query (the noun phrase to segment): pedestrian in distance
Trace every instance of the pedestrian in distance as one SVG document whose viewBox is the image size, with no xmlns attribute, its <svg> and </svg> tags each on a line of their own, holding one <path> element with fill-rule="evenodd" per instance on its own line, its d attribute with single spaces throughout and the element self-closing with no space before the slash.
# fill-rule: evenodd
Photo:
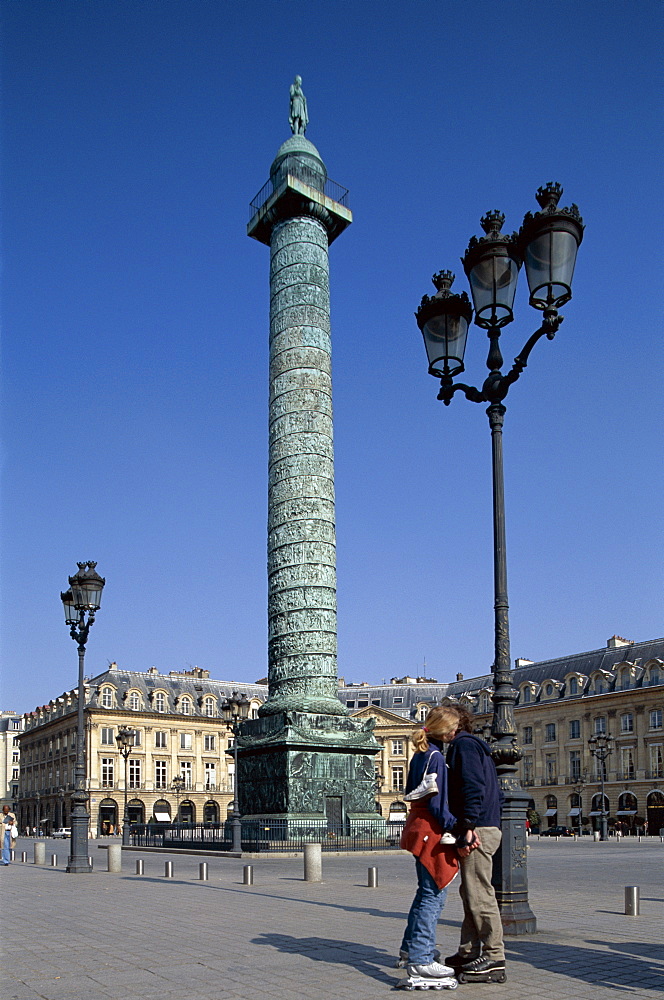
<svg viewBox="0 0 664 1000">
<path fill-rule="evenodd" d="M 401 847 L 414 855 L 416 860 L 417 890 L 410 909 L 396 967 L 407 967 L 408 976 L 405 989 L 453 988 L 457 986 L 453 968 L 440 962 L 440 951 L 435 948 L 438 921 L 447 896 L 447 888 L 458 873 L 459 867 L 454 833 L 455 819 L 448 805 L 448 777 L 441 734 L 456 725 L 456 717 L 449 719 L 446 707 L 437 707 L 430 712 L 425 724 L 415 729 L 411 738 L 416 751 L 411 760 L 404 798 L 410 803 L 410 810 L 401 838 Z"/>
<path fill-rule="evenodd" d="M 11 861 L 11 855 L 12 843 L 17 835 L 16 818 L 15 814 L 11 811 L 9 806 L 5 804 L 2 808 L 3 818 L 3 834 L 1 862 L 2 866 L 8 866 Z"/>
<path fill-rule="evenodd" d="M 506 981 L 504 943 L 501 917 L 492 880 L 494 855 L 501 843 L 501 810 L 503 798 L 489 744 L 472 733 L 472 716 L 462 708 L 450 707 L 449 711 L 456 720 L 441 739 L 448 745 L 446 757 L 449 783 L 449 808 L 457 818 L 456 831 L 458 838 L 461 873 L 460 891 L 464 912 L 458 951 L 444 960 L 455 969 L 460 982 L 502 982 Z"/>
</svg>

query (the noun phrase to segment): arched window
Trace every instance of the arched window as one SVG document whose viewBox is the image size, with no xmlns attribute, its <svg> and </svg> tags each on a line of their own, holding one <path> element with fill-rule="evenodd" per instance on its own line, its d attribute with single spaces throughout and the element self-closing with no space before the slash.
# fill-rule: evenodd
<svg viewBox="0 0 664 1000">
<path fill-rule="evenodd" d="M 577 678 L 573 677 L 569 679 L 569 695 L 576 695 L 578 692 L 578 683 Z"/>
<path fill-rule="evenodd" d="M 623 792 L 619 798 L 619 811 L 631 811 L 635 813 L 637 810 L 637 799 L 631 792 Z"/>
<path fill-rule="evenodd" d="M 430 709 L 430 707 L 426 705 L 421 705 L 418 709 L 417 716 L 419 721 L 425 721 Z"/>
<path fill-rule="evenodd" d="M 130 710 L 135 711 L 140 710 L 141 706 L 141 702 L 140 697 L 136 691 L 132 691 L 129 696 L 129 706 Z"/>
<path fill-rule="evenodd" d="M 113 689 L 110 687 L 103 687 L 101 694 L 101 704 L 103 708 L 113 708 Z"/>
<path fill-rule="evenodd" d="M 204 704 L 205 715 L 210 717 L 214 716 L 215 712 L 215 700 L 211 697 L 206 697 Z"/>
<path fill-rule="evenodd" d="M 631 674 L 629 668 L 625 668 L 621 671 L 620 678 L 620 690 L 626 690 L 630 688 L 631 680 Z"/>
<path fill-rule="evenodd" d="M 480 713 L 486 713 L 490 711 L 490 697 L 488 693 L 484 692 L 480 695 L 479 704 L 479 709 Z"/>
<path fill-rule="evenodd" d="M 165 696 L 163 692 L 156 692 L 155 697 L 155 708 L 157 712 L 163 713 L 165 710 Z"/>
<path fill-rule="evenodd" d="M 531 701 L 532 693 L 530 687 L 524 687 L 522 694 L 522 700 L 524 704 L 529 704 Z"/>
<path fill-rule="evenodd" d="M 550 697 L 551 696 L 553 695 L 553 685 L 549 682 L 546 686 L 546 695 Z"/>
<path fill-rule="evenodd" d="M 657 685 L 661 683 L 661 676 L 659 666 L 655 664 L 650 669 L 649 673 L 648 682 L 649 686 L 653 686 Z"/>
<path fill-rule="evenodd" d="M 181 701 L 181 711 L 183 715 L 191 715 L 191 701 L 187 698 L 183 698 Z"/>
</svg>

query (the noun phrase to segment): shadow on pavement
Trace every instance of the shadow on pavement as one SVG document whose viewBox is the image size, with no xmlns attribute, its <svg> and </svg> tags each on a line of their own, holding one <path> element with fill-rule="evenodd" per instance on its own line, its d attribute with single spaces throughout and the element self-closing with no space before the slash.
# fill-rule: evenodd
<svg viewBox="0 0 664 1000">
<path fill-rule="evenodd" d="M 541 941 L 509 938 L 506 942 L 508 962 L 525 962 L 534 969 L 541 969 L 586 983 L 603 986 L 606 990 L 629 991 L 630 995 L 634 995 L 635 984 L 644 989 L 664 990 L 664 963 L 653 965 L 650 959 L 662 959 L 662 950 L 660 946 L 638 942 L 587 941 L 588 945 L 596 945 L 603 949 L 610 948 L 609 952 L 579 945 L 551 944 Z"/>
<path fill-rule="evenodd" d="M 306 956 L 312 960 L 333 964 L 346 965 L 372 979 L 387 985 L 394 986 L 397 974 L 389 975 L 384 971 L 385 967 L 393 967 L 396 957 L 381 950 L 352 941 L 329 939 L 314 937 L 295 937 L 287 935 L 265 933 L 253 939 L 251 943 L 268 946 L 285 953 L 294 953 Z"/>
</svg>

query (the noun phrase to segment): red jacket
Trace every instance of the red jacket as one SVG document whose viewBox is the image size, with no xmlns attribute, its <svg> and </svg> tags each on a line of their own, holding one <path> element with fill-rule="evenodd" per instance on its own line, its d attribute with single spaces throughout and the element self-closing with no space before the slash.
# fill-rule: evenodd
<svg viewBox="0 0 664 1000">
<path fill-rule="evenodd" d="M 456 847 L 452 845 L 441 845 L 440 840 L 443 830 L 429 811 L 425 801 L 412 801 L 409 814 L 401 837 L 400 846 L 414 855 L 425 867 L 441 890 L 450 884 L 460 869 Z"/>
</svg>

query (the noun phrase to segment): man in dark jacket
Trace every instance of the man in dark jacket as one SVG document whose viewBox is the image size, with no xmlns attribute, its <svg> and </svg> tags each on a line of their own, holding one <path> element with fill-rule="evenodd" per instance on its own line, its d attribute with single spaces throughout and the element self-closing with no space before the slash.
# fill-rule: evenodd
<svg viewBox="0 0 664 1000">
<path fill-rule="evenodd" d="M 489 746 L 481 739 L 470 732 L 471 717 L 459 710 L 459 728 L 450 736 L 446 759 L 448 766 L 448 795 L 450 811 L 457 817 L 457 831 L 461 860 L 461 877 L 460 892 L 464 909 L 458 953 L 445 960 L 462 973 L 465 981 L 505 981 L 505 964 L 502 923 L 494 889 L 492 885 L 493 856 L 501 843 L 500 817 L 503 798 Z"/>
</svg>

